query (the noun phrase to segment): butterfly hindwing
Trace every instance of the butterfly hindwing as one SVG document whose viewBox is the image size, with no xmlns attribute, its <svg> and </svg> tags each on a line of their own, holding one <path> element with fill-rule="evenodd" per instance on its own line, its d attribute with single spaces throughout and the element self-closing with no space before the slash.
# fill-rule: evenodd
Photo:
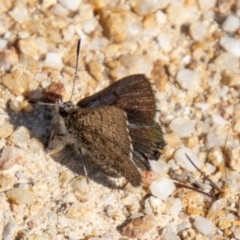
<svg viewBox="0 0 240 240">
<path fill-rule="evenodd" d="M 141 184 L 141 175 L 139 172 L 137 167 L 132 159 L 132 144 L 129 134 L 127 117 L 124 111 L 113 106 L 104 106 L 92 109 L 87 108 L 83 109 L 79 108 L 72 109 L 69 114 L 65 119 L 65 124 L 68 130 L 88 151 L 104 168 L 112 168 L 129 180 L 132 185 L 137 186 Z"/>
</svg>

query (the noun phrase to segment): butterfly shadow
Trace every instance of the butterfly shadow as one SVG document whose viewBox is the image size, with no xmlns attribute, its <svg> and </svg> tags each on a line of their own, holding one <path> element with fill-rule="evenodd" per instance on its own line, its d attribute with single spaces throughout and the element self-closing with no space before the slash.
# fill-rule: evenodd
<svg viewBox="0 0 240 240">
<path fill-rule="evenodd" d="M 9 123 L 13 126 L 15 130 L 19 127 L 24 127 L 28 129 L 30 133 L 30 138 L 35 138 L 39 140 L 44 146 L 44 150 L 48 155 L 47 148 L 50 135 L 51 121 L 55 113 L 52 106 L 43 106 L 35 104 L 34 103 L 32 112 L 22 112 L 24 111 L 17 112 L 13 112 L 8 106 L 5 110 L 8 116 Z M 122 189 L 113 181 L 108 177 L 119 177 L 109 172 L 106 171 L 86 154 L 84 156 L 84 162 L 87 172 L 89 179 L 94 181 L 106 187 L 113 189 Z M 85 175 L 83 166 L 82 156 L 78 155 L 74 149 L 71 145 L 67 145 L 63 150 L 58 153 L 53 155 L 49 155 L 53 160 L 65 166 L 75 174 L 78 175 Z"/>
</svg>

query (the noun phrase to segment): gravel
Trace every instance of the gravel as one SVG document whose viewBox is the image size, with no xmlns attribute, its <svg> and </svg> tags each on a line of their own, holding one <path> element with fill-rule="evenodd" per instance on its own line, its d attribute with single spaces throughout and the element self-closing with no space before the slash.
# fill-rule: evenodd
<svg viewBox="0 0 240 240">
<path fill-rule="evenodd" d="M 64 239 L 115 240 L 128 238 L 153 239 L 240 239 L 239 215 L 240 149 L 239 59 L 240 55 L 240 6 L 239 1 L 220 0 L 176 1 L 163 0 L 145 1 L 94 0 L 89 1 L 44 0 L 40 1 L 0 1 L 0 73 L 1 77 L 0 98 L 0 144 L 1 154 L 0 169 L 0 230 L 3 239 L 55 239 L 60 240 Z M 162 127 L 166 145 L 158 162 L 151 161 L 152 172 L 142 172 L 144 180 L 143 186 L 135 188 L 125 182 L 124 178 L 108 178 L 89 158 L 85 159 L 90 179 L 85 178 L 81 162 L 70 146 L 58 154 L 50 155 L 46 147 L 49 143 L 51 120 L 54 125 L 54 107 L 29 104 L 26 99 L 47 99 L 53 103 L 59 96 L 68 102 L 70 98 L 76 61 L 76 44 L 81 37 L 81 44 L 78 77 L 72 99 L 74 103 L 86 96 L 97 92 L 116 80 L 131 74 L 143 73 L 150 78 L 156 92 L 157 106 L 157 114 L 156 119 Z M 210 185 L 186 158 L 186 153 L 201 170 L 208 173 L 210 178 L 223 190 L 216 201 L 189 189 L 177 188 L 170 176 L 169 170 L 182 177 L 192 176 L 191 181 L 211 191 Z M 60 148 L 65 145 L 59 139 L 51 143 Z"/>
</svg>

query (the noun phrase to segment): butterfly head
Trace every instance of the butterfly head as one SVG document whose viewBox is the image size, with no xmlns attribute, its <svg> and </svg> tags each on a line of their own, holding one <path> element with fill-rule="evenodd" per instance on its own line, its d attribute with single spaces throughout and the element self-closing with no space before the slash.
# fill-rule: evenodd
<svg viewBox="0 0 240 240">
<path fill-rule="evenodd" d="M 55 106 L 56 109 L 61 117 L 66 118 L 68 115 L 71 109 L 75 108 L 75 106 L 71 101 L 67 102 L 64 102 L 60 99 L 56 101 Z"/>
</svg>

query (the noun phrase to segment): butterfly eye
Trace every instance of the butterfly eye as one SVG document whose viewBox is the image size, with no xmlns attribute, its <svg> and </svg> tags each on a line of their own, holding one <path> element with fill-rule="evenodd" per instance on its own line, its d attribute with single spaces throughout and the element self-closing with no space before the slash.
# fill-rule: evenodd
<svg viewBox="0 0 240 240">
<path fill-rule="evenodd" d="M 60 106 L 59 111 L 60 116 L 64 118 L 68 116 L 69 113 L 70 112 L 65 109 L 67 108 L 61 107 Z"/>
</svg>

